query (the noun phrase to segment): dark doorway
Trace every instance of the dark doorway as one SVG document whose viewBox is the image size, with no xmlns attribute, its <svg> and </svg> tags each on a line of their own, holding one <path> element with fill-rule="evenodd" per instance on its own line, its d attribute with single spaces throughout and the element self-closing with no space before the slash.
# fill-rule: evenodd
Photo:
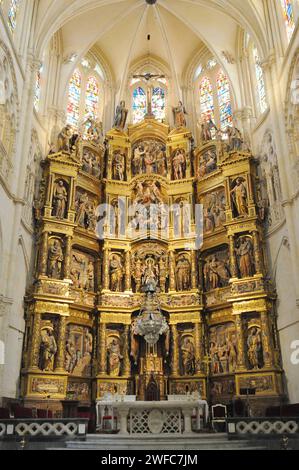
<svg viewBox="0 0 299 470">
<path fill-rule="evenodd" d="M 154 378 L 151 378 L 150 382 L 149 382 L 146 390 L 145 399 L 147 401 L 160 401 L 160 392 L 157 383 Z"/>
</svg>

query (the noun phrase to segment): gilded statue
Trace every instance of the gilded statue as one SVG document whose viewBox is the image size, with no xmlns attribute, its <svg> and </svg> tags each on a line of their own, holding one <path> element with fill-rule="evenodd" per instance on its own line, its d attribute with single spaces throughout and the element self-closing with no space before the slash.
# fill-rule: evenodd
<svg viewBox="0 0 299 470">
<path fill-rule="evenodd" d="M 50 245 L 48 251 L 48 266 L 47 273 L 48 277 L 54 278 L 55 279 L 59 279 L 61 278 L 62 268 L 62 264 L 64 259 L 60 241 L 55 239 Z"/>
<path fill-rule="evenodd" d="M 86 140 L 96 145 L 102 144 L 101 143 L 103 139 L 103 126 L 102 122 L 91 117 L 89 117 L 84 121 L 83 126 L 83 128 L 85 131 Z"/>
<path fill-rule="evenodd" d="M 114 180 L 123 181 L 125 180 L 125 154 L 119 149 L 120 150 L 116 150 L 113 154 L 112 169 L 112 177 Z"/>
<path fill-rule="evenodd" d="M 186 117 L 184 117 L 188 114 L 181 100 L 176 107 L 174 107 L 173 110 L 175 126 L 177 128 L 186 127 L 187 123 L 186 122 Z"/>
<path fill-rule="evenodd" d="M 56 184 L 55 186 L 53 198 L 53 214 L 56 218 L 60 219 L 64 219 L 66 215 L 66 210 L 68 197 L 68 193 L 65 187 L 64 182 L 63 180 L 59 180 Z"/>
<path fill-rule="evenodd" d="M 191 273 L 190 264 L 188 260 L 184 256 L 177 261 L 176 269 L 177 289 L 179 291 L 183 291 L 190 290 L 191 286 L 190 280 L 191 278 Z"/>
<path fill-rule="evenodd" d="M 248 199 L 247 188 L 243 178 L 239 177 L 238 177 L 232 190 L 231 191 L 233 207 L 235 208 L 236 213 L 238 217 L 244 217 L 248 215 Z"/>
<path fill-rule="evenodd" d="M 122 258 L 118 255 L 115 254 L 111 256 L 110 263 L 110 285 L 111 291 L 117 292 L 121 292 L 123 287 L 124 268 L 121 259 Z"/>
<path fill-rule="evenodd" d="M 248 352 L 247 352 L 249 364 L 253 369 L 257 369 L 262 367 L 263 360 L 262 355 L 262 343 L 260 330 L 256 327 L 252 327 L 254 328 L 251 328 L 248 336 L 247 343 Z"/>
<path fill-rule="evenodd" d="M 135 319 L 132 323 L 130 331 L 130 355 L 132 359 L 135 366 L 136 366 L 138 362 L 139 350 L 139 342 L 137 336 L 135 332 L 136 325 L 136 321 Z"/>
<path fill-rule="evenodd" d="M 47 327 L 42 330 L 41 334 L 40 357 L 40 368 L 42 371 L 53 372 L 54 368 L 54 362 L 55 356 L 57 352 L 57 344 L 54 336 L 53 327 Z"/>
<path fill-rule="evenodd" d="M 186 177 L 186 157 L 185 150 L 183 149 L 177 149 L 174 153 L 172 161 L 173 166 L 173 170 L 174 180 L 180 180 Z"/>
<path fill-rule="evenodd" d="M 224 287 L 228 284 L 230 277 L 230 273 L 228 268 L 225 262 L 219 259 L 218 259 L 216 255 L 212 255 L 211 257 L 207 258 L 205 264 L 204 269 L 204 273 L 205 285 L 208 290 L 217 288 Z"/>
<path fill-rule="evenodd" d="M 185 337 L 182 342 L 181 346 L 182 368 L 183 375 L 194 375 L 195 371 L 195 349 L 194 344 L 190 337 Z"/>
<path fill-rule="evenodd" d="M 70 125 L 66 125 L 61 131 L 58 135 L 57 144 L 57 151 L 59 152 L 63 151 L 68 152 L 71 150 L 71 145 L 72 129 Z"/>
<path fill-rule="evenodd" d="M 217 133 L 218 131 L 218 130 L 216 126 L 211 117 L 212 116 L 207 116 L 201 123 L 201 137 L 202 143 L 206 143 L 211 141 L 213 137 L 212 134 L 212 130 L 214 129 Z"/>
<path fill-rule="evenodd" d="M 128 109 L 126 109 L 125 102 L 126 101 L 121 101 L 119 105 L 117 106 L 115 115 L 113 127 L 116 129 L 120 130 L 124 130 L 125 127 L 128 114 Z"/>
<path fill-rule="evenodd" d="M 232 127 L 228 126 L 226 130 L 226 133 L 228 137 L 228 151 L 241 151 L 243 146 L 243 139 L 240 130 L 235 127 Z"/>
<path fill-rule="evenodd" d="M 253 247 L 251 239 L 248 237 L 241 237 L 239 243 L 239 247 L 235 249 L 238 258 L 240 274 L 242 278 L 251 277 L 253 276 L 255 271 L 254 267 L 253 254 Z"/>
<path fill-rule="evenodd" d="M 121 360 L 124 358 L 121 354 L 120 347 L 120 343 L 118 339 L 114 338 L 113 338 L 107 349 L 109 375 L 114 377 L 119 376 L 120 372 L 121 364 Z"/>
</svg>

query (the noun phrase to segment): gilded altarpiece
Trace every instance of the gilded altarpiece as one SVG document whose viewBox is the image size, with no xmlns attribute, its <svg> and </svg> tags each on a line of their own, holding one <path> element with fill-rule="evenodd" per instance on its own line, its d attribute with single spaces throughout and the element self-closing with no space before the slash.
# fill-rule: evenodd
<svg viewBox="0 0 299 470">
<path fill-rule="evenodd" d="M 171 129 L 149 117 L 142 122 L 125 131 L 114 129 L 107 133 L 104 144 L 82 141 L 76 142 L 70 150 L 48 155 L 43 164 L 44 173 L 36 208 L 36 262 L 35 281 L 26 298 L 26 339 L 24 345 L 22 376 L 22 393 L 26 402 L 42 407 L 46 398 L 54 409 L 60 410 L 60 400 L 71 398 L 87 404 L 108 394 L 130 394 L 144 400 L 161 400 L 172 394 L 187 395 L 196 392 L 211 402 L 227 402 L 240 395 L 243 388 L 254 388 L 261 407 L 282 397 L 282 375 L 275 317 L 275 295 L 265 275 L 266 264 L 263 227 L 258 215 L 255 188 L 257 177 L 255 161 L 249 152 L 229 150 L 224 142 L 212 141 L 194 150 L 192 134 L 186 128 Z M 156 287 L 155 298 L 167 326 L 154 348 L 149 348 L 144 339 L 138 332 L 138 316 L 146 300 L 145 287 L 154 281 Z"/>
</svg>

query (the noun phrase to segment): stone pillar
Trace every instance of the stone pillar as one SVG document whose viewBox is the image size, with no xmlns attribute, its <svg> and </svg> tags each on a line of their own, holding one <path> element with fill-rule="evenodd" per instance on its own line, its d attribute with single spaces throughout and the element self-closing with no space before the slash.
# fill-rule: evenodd
<svg viewBox="0 0 299 470">
<path fill-rule="evenodd" d="M 244 332 L 242 314 L 239 314 L 235 316 L 235 323 L 237 335 L 238 355 L 238 369 L 241 370 L 245 370 L 246 368 L 245 356 L 244 343 Z"/>
<path fill-rule="evenodd" d="M 169 259 L 169 290 L 171 291 L 175 291 L 176 289 L 176 285 L 175 266 L 175 255 L 173 250 L 170 250 Z"/>
<path fill-rule="evenodd" d="M 191 286 L 194 290 L 198 288 L 197 269 L 197 262 L 196 264 L 197 253 L 194 249 L 191 254 Z"/>
<path fill-rule="evenodd" d="M 193 409 L 188 407 L 189 408 L 185 407 L 187 408 L 183 408 L 184 420 L 184 434 L 188 434 L 192 433 L 192 419 Z"/>
<path fill-rule="evenodd" d="M 59 328 L 57 346 L 58 344 L 58 349 L 56 365 L 55 371 L 60 372 L 64 372 L 65 370 L 64 363 L 65 365 L 65 355 L 66 333 L 66 316 L 61 316 L 59 320 Z"/>
<path fill-rule="evenodd" d="M 129 354 L 129 325 L 125 325 L 124 330 L 124 334 L 123 353 L 123 375 L 126 376 L 130 376 L 131 372 L 131 366 Z"/>
<path fill-rule="evenodd" d="M 202 323 L 200 322 L 201 323 L 196 323 L 194 328 L 195 346 L 196 373 L 200 373 L 201 371 L 202 357 Z"/>
<path fill-rule="evenodd" d="M 177 326 L 175 325 L 171 325 L 172 341 L 172 375 L 177 376 L 179 375 L 179 363 L 178 344 L 178 339 Z"/>
<path fill-rule="evenodd" d="M 261 249 L 258 231 L 253 231 L 252 233 L 253 241 L 254 257 L 256 274 L 261 274 L 262 272 L 262 266 L 261 257 L 260 255 Z"/>
<path fill-rule="evenodd" d="M 39 267 L 40 273 L 42 276 L 46 276 L 47 274 L 47 270 L 48 250 L 48 232 L 44 232 L 42 235 L 42 238 L 40 248 L 40 260 Z"/>
<path fill-rule="evenodd" d="M 264 366 L 268 368 L 274 367 L 273 366 L 273 354 L 271 338 L 271 334 L 269 324 L 268 312 L 266 311 L 262 311 L 260 315 L 261 321 L 261 328 L 262 342 L 263 350 Z"/>
<path fill-rule="evenodd" d="M 103 289 L 105 290 L 109 290 L 109 283 L 110 285 L 109 278 L 109 249 L 107 248 L 105 248 L 103 252 Z"/>
<path fill-rule="evenodd" d="M 98 373 L 100 375 L 106 375 L 106 360 L 107 356 L 106 351 L 106 324 L 102 323 L 100 323 L 98 330 L 98 362 L 99 360 Z"/>
<path fill-rule="evenodd" d="M 120 420 L 120 434 L 123 435 L 128 435 L 128 419 L 129 408 L 120 408 L 118 409 Z"/>
<path fill-rule="evenodd" d="M 234 236 L 230 234 L 229 239 L 229 249 L 230 263 L 230 267 L 232 278 L 238 278 L 238 270 L 236 257 L 234 240 Z"/>
<path fill-rule="evenodd" d="M 40 345 L 41 323 L 41 313 L 33 313 L 33 327 L 31 345 L 30 360 L 29 365 L 30 369 L 37 370 L 39 369 L 39 353 Z"/>
<path fill-rule="evenodd" d="M 66 241 L 65 255 L 64 268 L 64 278 L 66 279 L 70 279 L 71 264 L 71 260 L 72 242 L 72 238 L 71 236 L 67 236 Z"/>
<path fill-rule="evenodd" d="M 131 291 L 131 255 L 129 250 L 127 250 L 125 254 L 125 291 Z"/>
</svg>

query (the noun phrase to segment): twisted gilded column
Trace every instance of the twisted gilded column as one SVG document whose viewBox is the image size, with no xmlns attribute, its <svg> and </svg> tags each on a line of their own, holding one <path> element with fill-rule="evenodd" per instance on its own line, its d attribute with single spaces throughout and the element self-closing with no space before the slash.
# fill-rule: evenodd
<svg viewBox="0 0 299 470">
<path fill-rule="evenodd" d="M 178 344 L 178 340 L 177 325 L 170 325 L 172 336 L 172 375 L 177 376 L 179 375 L 179 359 Z"/>
<path fill-rule="evenodd" d="M 241 370 L 245 370 L 246 368 L 245 354 L 244 343 L 244 332 L 242 314 L 237 314 L 235 317 L 235 323 L 237 335 L 238 353 L 238 369 Z"/>
<path fill-rule="evenodd" d="M 55 371 L 60 372 L 64 372 L 65 370 L 64 363 L 65 365 L 65 355 L 66 333 L 66 316 L 60 316 L 59 322 L 58 339 L 58 343 L 57 341 L 58 350 Z"/>
<path fill-rule="evenodd" d="M 129 250 L 128 249 L 125 253 L 125 289 L 126 291 L 130 291 L 131 289 L 131 254 Z"/>
<path fill-rule="evenodd" d="M 40 344 L 41 322 L 41 313 L 34 313 L 33 316 L 33 327 L 31 345 L 30 358 L 29 365 L 30 369 L 38 370 L 39 368 L 39 354 Z"/>
<path fill-rule="evenodd" d="M 201 366 L 203 357 L 202 344 L 202 323 L 200 322 L 201 323 L 196 323 L 194 329 L 195 343 L 195 347 L 196 373 L 200 373 L 201 371 Z"/>
<path fill-rule="evenodd" d="M 109 250 L 108 248 L 104 248 L 103 255 L 103 289 L 105 290 L 109 290 Z"/>
<path fill-rule="evenodd" d="M 98 361 L 99 359 L 98 374 L 101 375 L 106 375 L 106 360 L 107 356 L 106 351 L 106 324 L 104 323 L 100 323 L 98 330 Z"/>
<path fill-rule="evenodd" d="M 261 328 L 262 342 L 263 350 L 264 366 L 268 368 L 272 367 L 273 365 L 273 353 L 272 346 L 270 338 L 270 334 L 269 319 L 267 311 L 262 311 L 260 315 L 261 321 Z"/>
<path fill-rule="evenodd" d="M 176 289 L 176 285 L 175 266 L 175 255 L 173 250 L 170 250 L 169 257 L 169 287 L 170 291 L 175 291 Z"/>
<path fill-rule="evenodd" d="M 231 274 L 232 278 L 237 278 L 238 276 L 238 270 L 236 257 L 235 248 L 234 237 L 235 236 L 231 235 L 229 237 L 229 246 L 230 264 Z"/>
<path fill-rule="evenodd" d="M 131 366 L 129 354 L 129 329 L 130 329 L 129 325 L 125 325 L 124 330 L 124 335 L 123 354 L 123 375 L 126 376 L 130 376 L 131 372 Z"/>
<path fill-rule="evenodd" d="M 196 264 L 197 253 L 194 249 L 191 253 L 191 285 L 192 289 L 196 289 L 198 288 L 197 269 L 197 262 Z"/>
<path fill-rule="evenodd" d="M 65 255 L 64 266 L 64 277 L 65 279 L 69 279 L 70 278 L 71 264 L 71 260 L 72 242 L 72 238 L 71 236 L 67 236 L 66 241 Z"/>
<path fill-rule="evenodd" d="M 48 250 L 48 232 L 44 232 L 42 235 L 42 239 L 40 247 L 40 257 L 39 270 L 41 275 L 46 276 L 47 274 L 47 270 Z"/>
</svg>

